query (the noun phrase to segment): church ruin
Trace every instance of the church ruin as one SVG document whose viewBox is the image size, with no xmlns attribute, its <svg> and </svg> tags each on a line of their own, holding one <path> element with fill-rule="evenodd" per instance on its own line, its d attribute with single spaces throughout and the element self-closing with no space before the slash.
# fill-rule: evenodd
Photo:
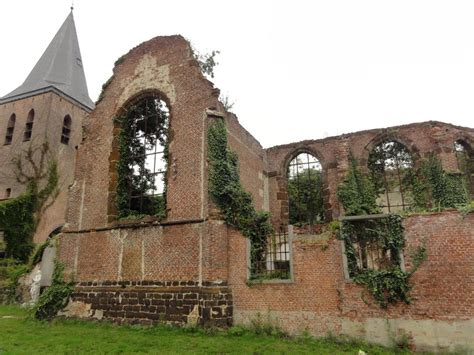
<svg viewBox="0 0 474 355">
<path fill-rule="evenodd" d="M 431 121 L 293 143 L 265 149 L 219 101 L 219 91 L 204 77 L 188 43 L 182 36 L 156 37 L 135 47 L 118 60 L 96 106 L 89 99 L 71 14 L 24 84 L 0 100 L 1 133 L 5 135 L 0 157 L 4 167 L 27 141 L 47 137 L 58 162 L 62 185 L 61 193 L 39 225 L 34 241 L 42 242 L 56 229 L 61 226 L 56 255 L 77 285 L 64 315 L 111 320 L 120 323 L 152 324 L 159 322 L 223 326 L 245 323 L 262 316 L 294 335 L 308 330 L 312 335 L 345 334 L 387 344 L 394 335 L 405 335 L 419 348 L 453 350 L 458 346 L 473 349 L 474 314 L 473 213 L 465 215 L 453 208 L 415 213 L 421 194 L 413 189 L 417 172 L 425 160 L 435 157 L 451 181 L 462 181 L 467 197 L 474 197 L 474 129 Z M 391 255 L 368 244 L 351 246 L 355 252 L 354 261 L 359 269 L 383 269 L 387 259 L 402 270 L 410 270 L 416 262 L 412 251 L 423 246 L 427 257 L 411 277 L 410 303 L 399 302 L 382 307 L 354 280 L 346 252 L 349 246 L 330 229 L 334 221 L 386 218 L 389 214 L 402 214 L 405 242 L 400 255 Z M 241 185 L 249 193 L 255 211 L 268 211 L 274 232 L 255 255 L 251 239 L 243 236 L 242 230 L 225 223 L 226 217 L 210 193 L 211 158 L 208 133 L 215 124 L 224 124 L 230 156 L 227 163 L 236 165 Z M 363 175 L 376 181 L 376 202 L 379 213 L 347 217 L 338 195 L 338 187 L 346 181 L 353 163 Z M 0 190 L 8 199 L 21 193 L 21 187 L 12 180 L 0 180 Z M 74 53 L 75 59 L 69 68 L 53 65 L 66 53 Z M 436 208 L 435 202 L 426 201 L 428 207 Z"/>
</svg>

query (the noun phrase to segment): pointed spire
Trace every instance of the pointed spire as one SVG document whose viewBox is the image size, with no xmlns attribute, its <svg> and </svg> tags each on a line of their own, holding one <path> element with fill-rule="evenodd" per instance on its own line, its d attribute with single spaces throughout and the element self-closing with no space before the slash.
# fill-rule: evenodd
<svg viewBox="0 0 474 355">
<path fill-rule="evenodd" d="M 72 10 L 74 6 L 71 6 L 71 11 L 63 24 L 39 60 L 22 85 L 7 95 L 0 99 L 0 104 L 35 95 L 43 92 L 57 90 L 89 109 L 94 109 L 94 104 L 89 96 L 82 61 Z"/>
</svg>

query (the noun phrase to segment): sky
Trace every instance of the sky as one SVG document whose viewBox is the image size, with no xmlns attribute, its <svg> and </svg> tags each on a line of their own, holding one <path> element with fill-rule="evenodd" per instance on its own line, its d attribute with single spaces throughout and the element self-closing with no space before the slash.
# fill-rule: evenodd
<svg viewBox="0 0 474 355">
<path fill-rule="evenodd" d="M 378 128 L 430 120 L 436 120 L 474 128 L 474 1 L 448 0 L 396 0 L 295 0 L 291 1 L 269 0 L 133 0 L 74 0 L 74 14 L 90 96 L 95 102 L 103 84 L 111 75 L 114 61 L 138 44 L 159 35 L 183 34 L 201 52 L 220 51 L 213 82 L 234 104 L 233 111 L 243 126 L 266 147 L 309 139 L 315 139 L 372 128 Z M 0 33 L 2 40 L 0 63 L 0 96 L 6 95 L 22 83 L 69 13 L 71 0 L 5 0 L 0 3 Z"/>
</svg>

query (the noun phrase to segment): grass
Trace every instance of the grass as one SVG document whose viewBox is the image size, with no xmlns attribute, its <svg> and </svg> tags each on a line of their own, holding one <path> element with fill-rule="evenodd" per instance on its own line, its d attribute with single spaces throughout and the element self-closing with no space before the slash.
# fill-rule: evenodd
<svg viewBox="0 0 474 355">
<path fill-rule="evenodd" d="M 348 341 L 338 341 L 337 338 L 315 339 L 311 337 L 287 338 L 281 334 L 273 335 L 258 334 L 247 329 L 235 327 L 227 331 L 167 327 L 167 326 L 144 327 L 132 326 L 118 326 L 108 323 L 98 323 L 74 320 L 58 319 L 52 322 L 42 322 L 32 319 L 26 311 L 14 306 L 0 306 L 0 354 L 83 353 L 152 353 L 169 354 L 174 353 L 213 354 L 308 354 L 357 354 L 360 349 L 370 354 L 392 354 L 393 350 L 373 345 Z"/>
</svg>

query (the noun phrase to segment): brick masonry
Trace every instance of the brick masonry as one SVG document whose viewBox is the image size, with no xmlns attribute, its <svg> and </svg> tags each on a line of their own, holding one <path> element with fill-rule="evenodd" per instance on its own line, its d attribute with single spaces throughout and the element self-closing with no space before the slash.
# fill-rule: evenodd
<svg viewBox="0 0 474 355">
<path fill-rule="evenodd" d="M 89 112 L 54 92 L 48 92 L 42 94 L 7 103 L 0 105 L 0 166 L 2 166 L 2 174 L 0 174 L 0 199 L 5 198 L 5 190 L 11 188 L 11 197 L 16 197 L 26 189 L 25 185 L 18 182 L 13 174 L 14 168 L 11 162 L 12 159 L 20 156 L 24 158 L 24 152 L 29 146 L 38 147 L 44 142 L 48 142 L 50 150 L 50 159 L 54 159 L 58 162 L 59 184 L 60 192 L 51 206 L 45 212 L 40 221 L 34 237 L 35 243 L 41 243 L 56 229 L 64 224 L 66 219 L 66 208 L 68 200 L 68 188 L 73 183 L 77 148 L 82 140 L 82 124 Z M 66 115 L 70 115 L 72 121 L 69 144 L 62 144 L 60 140 L 63 126 L 63 120 Z M 32 136 L 30 141 L 23 141 L 23 135 L 28 114 L 32 108 L 35 112 L 34 116 Z M 4 145 L 5 134 L 9 119 L 12 114 L 16 114 L 16 121 L 11 145 Z"/>
<path fill-rule="evenodd" d="M 207 129 L 210 121 L 221 118 L 226 121 L 229 146 L 238 154 L 241 179 L 244 186 L 252 195 L 257 209 L 270 210 L 275 226 L 288 223 L 288 201 L 286 171 L 289 161 L 300 152 L 313 153 L 321 162 L 323 169 L 324 197 L 328 220 L 339 218 L 341 212 L 336 195 L 337 187 L 347 174 L 348 154 L 351 150 L 364 170 L 371 147 L 387 137 L 405 143 L 418 165 L 419 159 L 433 153 L 439 156 L 446 170 L 455 172 L 453 142 L 460 138 L 473 147 L 474 130 L 437 122 L 428 122 L 361 132 L 263 149 L 255 138 L 240 125 L 236 116 L 225 111 L 218 99 L 218 90 L 202 76 L 188 43 L 180 36 L 156 37 L 136 47 L 118 61 L 102 99 L 84 123 L 84 139 L 78 149 L 74 183 L 70 186 L 66 225 L 59 239 L 58 257 L 66 266 L 66 271 L 78 284 L 66 314 L 109 319 L 119 322 L 153 323 L 159 321 L 204 324 L 228 325 L 245 323 L 261 315 L 292 334 L 307 330 L 316 335 L 344 333 L 382 342 L 378 321 L 400 322 L 392 326 L 397 331 L 407 331 L 417 345 L 436 348 L 436 342 L 413 324 L 428 321 L 433 334 L 438 334 L 447 348 L 460 344 L 474 349 L 474 345 L 466 336 L 473 318 L 472 298 L 473 292 L 473 214 L 463 219 L 457 211 L 407 217 L 404 222 L 408 244 L 405 253 L 406 266 L 410 267 L 410 250 L 426 239 L 429 260 L 414 274 L 413 301 L 411 305 L 397 305 L 384 311 L 373 305 L 368 296 L 361 297 L 364 289 L 344 279 L 344 268 L 341 242 L 335 239 L 321 241 L 317 235 L 307 238 L 296 237 L 293 244 L 293 279 L 289 282 L 271 282 L 248 284 L 247 241 L 240 233 L 225 226 L 208 197 Z M 149 93 L 160 95 L 170 107 L 170 167 L 167 173 L 167 218 L 160 222 L 151 217 L 138 221 L 118 221 L 115 209 L 116 164 L 119 157 L 117 139 L 119 131 L 113 119 L 133 100 Z M 439 330 L 452 324 L 460 333 Z"/>
<path fill-rule="evenodd" d="M 321 336 L 330 332 L 336 334 L 343 333 L 390 345 L 390 340 L 387 334 L 387 322 L 391 322 L 394 334 L 407 334 L 412 345 L 425 349 L 438 350 L 436 343 L 443 344 L 442 350 L 453 350 L 457 347 L 474 348 L 472 336 L 474 309 L 472 298 L 474 294 L 474 261 L 472 257 L 474 250 L 474 215 L 463 216 L 457 211 L 407 216 L 403 221 L 407 243 L 404 253 L 405 266 L 408 271 L 412 266 L 411 253 L 417 246 L 426 245 L 428 258 L 411 277 L 413 288 L 411 294 L 412 300 L 409 305 L 401 303 L 389 306 L 387 310 L 381 309 L 364 288 L 345 279 L 341 242 L 333 238 L 328 242 L 312 238 L 296 238 L 293 243 L 293 281 L 284 283 L 271 281 L 249 285 L 247 281 L 246 259 L 248 243 L 238 232 L 230 232 L 229 243 L 229 284 L 234 296 L 234 322 L 244 324 L 261 315 L 277 324 L 290 333 L 297 334 L 306 331 Z"/>
</svg>

